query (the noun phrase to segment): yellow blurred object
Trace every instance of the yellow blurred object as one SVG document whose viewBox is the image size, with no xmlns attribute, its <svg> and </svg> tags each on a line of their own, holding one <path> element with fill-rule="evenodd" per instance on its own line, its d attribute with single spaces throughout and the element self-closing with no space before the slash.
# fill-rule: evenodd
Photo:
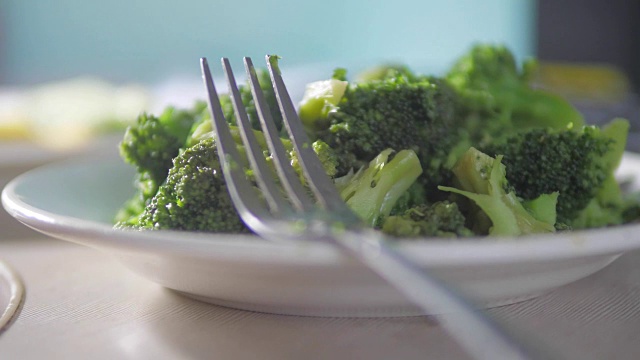
<svg viewBox="0 0 640 360">
<path fill-rule="evenodd" d="M 625 98 L 629 93 L 631 86 L 627 75 L 612 65 L 600 64 L 562 63 L 544 62 L 540 62 L 537 73 L 536 82 L 545 88 L 572 99 L 582 99 L 609 102 L 616 102 Z"/>
<path fill-rule="evenodd" d="M 0 93 L 0 121 L 0 140 L 29 140 L 40 146 L 56 150 L 67 150 L 79 147 L 89 142 L 105 130 L 105 124 L 121 124 L 123 129 L 128 124 L 134 122 L 138 115 L 149 107 L 151 101 L 147 90 L 141 86 L 135 85 L 117 86 L 96 78 L 81 77 L 7 93 Z"/>
<path fill-rule="evenodd" d="M 0 141 L 9 140 L 26 140 L 30 138 L 30 128 L 25 121 L 14 121 L 0 120 Z"/>
</svg>

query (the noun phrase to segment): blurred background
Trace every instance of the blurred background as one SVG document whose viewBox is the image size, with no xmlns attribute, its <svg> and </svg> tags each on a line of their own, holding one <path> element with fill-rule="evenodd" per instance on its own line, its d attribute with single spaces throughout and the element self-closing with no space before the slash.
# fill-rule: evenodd
<svg viewBox="0 0 640 360">
<path fill-rule="evenodd" d="M 239 58 L 246 56 L 261 57 L 268 53 L 280 54 L 288 66 L 330 61 L 343 62 L 395 58 L 409 62 L 420 62 L 438 69 L 465 50 L 471 42 L 484 40 L 508 43 L 519 56 L 533 55 L 535 44 L 535 2 L 526 0 L 490 0 L 479 3 L 473 0 L 439 1 L 400 0 L 391 2 L 376 0 L 368 1 L 328 0 L 311 2 L 291 0 L 257 1 L 186 0 L 178 2 L 160 2 L 148 0 L 115 0 L 104 2 L 77 0 L 3 0 L 0 6 L 2 14 L 2 32 L 0 64 L 0 81 L 6 84 L 32 84 L 84 74 L 98 74 L 110 80 L 154 83 L 178 76 L 199 76 L 198 60 L 201 56 Z"/>
<path fill-rule="evenodd" d="M 640 84 L 640 0 L 394 0 L 334 0 L 312 1 L 281 0 L 261 1 L 186 0 L 171 2 L 140 0 L 86 1 L 80 0 L 0 0 L 0 187 L 27 169 L 58 159 L 95 153 L 115 152 L 125 126 L 143 111 L 158 112 L 167 105 L 191 106 L 194 100 L 205 98 L 200 76 L 199 57 L 230 57 L 238 74 L 243 56 L 252 56 L 257 64 L 266 53 L 280 55 L 285 80 L 294 97 L 301 96 L 305 83 L 329 77 L 335 66 L 347 67 L 353 72 L 384 61 L 404 63 L 423 73 L 440 74 L 476 42 L 502 43 L 508 46 L 520 61 L 535 55 L 541 62 L 537 83 L 565 95 L 585 113 L 588 122 L 599 123 L 620 115 L 631 120 L 632 128 L 628 149 L 640 152 L 640 106 L 636 94 Z M 27 229 L 0 211 L 0 231 L 19 233 Z"/>
<path fill-rule="evenodd" d="M 203 96 L 198 59 L 204 56 L 216 59 L 226 55 L 239 67 L 242 55 L 259 58 L 268 53 L 280 55 L 287 80 L 294 95 L 299 94 L 307 82 L 327 77 L 336 65 L 355 70 L 384 61 L 402 62 L 426 73 L 440 74 L 476 41 L 506 44 L 520 60 L 534 56 L 541 60 L 539 83 L 568 97 L 596 124 L 616 116 L 629 117 L 635 125 L 639 113 L 636 93 L 640 84 L 640 2 L 633 0 L 555 0 L 452 0 L 411 0 L 381 1 L 328 0 L 309 2 L 289 0 L 254 1 L 188 0 L 177 2 L 160 2 L 148 0 L 115 0 L 104 2 L 77 0 L 1 0 L 0 5 L 0 142 L 29 138 L 48 148 L 63 149 L 76 147 L 105 123 L 112 125 L 134 118 L 141 110 L 159 111 L 168 104 L 187 106 Z"/>
<path fill-rule="evenodd" d="M 62 148 L 83 138 L 97 122 L 134 116 L 141 109 L 157 111 L 167 104 L 190 105 L 194 98 L 203 98 L 198 59 L 204 55 L 210 58 L 229 57 L 239 65 L 242 55 L 261 59 L 264 54 L 273 53 L 281 56 L 286 79 L 296 92 L 305 82 L 327 77 L 334 66 L 364 66 L 382 61 L 398 61 L 430 73 L 440 73 L 475 42 L 506 43 L 519 59 L 536 56 L 541 60 L 540 82 L 570 97 L 597 122 L 615 115 L 637 117 L 637 103 L 633 95 L 640 81 L 640 2 L 633 0 L 483 0 L 412 0 L 380 1 L 328 0 L 311 2 L 290 0 L 255 1 L 185 0 L 178 2 L 160 2 L 148 0 L 114 0 L 101 2 L 78 0 L 1 0 L 0 8 L 0 135 L 4 130 L 5 138 L 21 136 L 35 128 L 44 128 L 45 138 L 51 138 L 50 133 L 62 127 L 65 140 L 46 144 Z M 26 130 L 19 123 L 26 120 L 36 125 Z"/>
</svg>

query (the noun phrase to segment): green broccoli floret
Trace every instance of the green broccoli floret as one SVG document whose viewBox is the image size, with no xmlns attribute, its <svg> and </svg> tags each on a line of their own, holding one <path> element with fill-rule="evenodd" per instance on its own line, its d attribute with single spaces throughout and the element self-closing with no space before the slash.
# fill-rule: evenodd
<svg viewBox="0 0 640 360">
<path fill-rule="evenodd" d="M 314 82 L 307 84 L 303 99 L 301 100 L 298 112 L 300 119 L 308 132 L 312 133 L 327 128 L 329 124 L 328 116 L 329 112 L 336 110 L 338 104 L 342 98 L 348 85 L 347 81 L 340 80 L 333 78 L 328 80 Z"/>
<path fill-rule="evenodd" d="M 488 234 L 498 236 L 513 236 L 536 233 L 554 232 L 556 219 L 556 204 L 558 193 L 545 194 L 539 199 L 534 199 L 534 211 L 529 211 L 511 188 L 507 179 L 505 166 L 501 163 L 502 157 L 493 158 L 472 147 L 462 155 L 453 169 L 456 179 L 459 183 L 459 188 L 440 186 L 439 189 L 461 195 L 473 201 L 478 208 L 471 207 L 467 219 L 472 225 L 472 230 L 477 234 Z"/>
<path fill-rule="evenodd" d="M 318 157 L 325 171 L 329 177 L 335 177 L 337 170 L 338 159 L 334 150 L 321 140 L 317 140 L 311 144 L 312 148 Z M 299 162 L 297 154 L 293 149 L 293 145 L 288 139 L 281 139 L 284 146 L 289 152 L 289 155 L 291 160 L 291 164 L 294 169 L 299 175 L 302 182 L 306 184 L 306 180 L 304 177 L 301 166 Z"/>
<path fill-rule="evenodd" d="M 398 200 L 416 180 L 422 172 L 421 166 L 416 154 L 411 150 L 403 150 L 396 153 L 390 149 L 386 149 L 373 159 L 367 166 L 362 168 L 355 174 L 351 173 L 343 177 L 336 179 L 336 184 L 342 197 L 351 209 L 370 226 L 379 228 L 384 218 L 388 216 Z"/>
<path fill-rule="evenodd" d="M 571 226 L 576 229 L 599 227 L 622 224 L 628 222 L 635 221 L 632 215 L 634 211 L 638 206 L 637 200 L 631 196 L 624 196 L 619 184 L 615 177 L 615 172 L 620 163 L 625 150 L 627 137 L 629 129 L 629 124 L 627 120 L 623 119 L 615 119 L 601 129 L 601 137 L 610 139 L 611 143 L 611 148 L 603 157 L 601 161 L 606 172 L 606 177 L 602 185 L 597 191 L 595 196 L 571 223 Z"/>
<path fill-rule="evenodd" d="M 504 46 L 481 44 L 475 46 L 458 60 L 446 75 L 446 79 L 461 97 L 460 111 L 468 120 L 468 126 L 473 138 L 481 144 L 510 131 L 538 127 L 564 129 L 571 124 L 576 128 L 584 125 L 583 116 L 568 101 L 550 92 L 534 88 L 530 83 L 531 74 L 535 68 L 535 62 L 527 62 L 519 69 L 513 54 Z"/>
<path fill-rule="evenodd" d="M 456 202 L 445 201 L 429 204 L 422 204 L 406 210 L 402 215 L 389 216 L 385 219 L 381 230 L 386 234 L 398 237 L 461 237 L 472 236 L 473 232 L 465 226 L 465 217 L 460 210 Z"/>
<path fill-rule="evenodd" d="M 239 219 L 231 219 L 238 213 L 229 211 L 231 204 L 220 168 L 213 136 L 203 136 L 199 142 L 185 150 L 173 160 L 173 166 L 169 171 L 167 178 L 152 197 L 145 203 L 138 194 L 124 204 L 115 217 L 116 228 L 157 229 L 191 230 L 196 231 L 228 232 L 247 231 L 238 225 Z M 312 145 L 328 173 L 335 169 L 335 156 L 330 148 L 318 141 Z M 243 156 L 246 152 L 239 138 L 238 129 L 231 127 L 238 144 L 239 153 Z M 295 152 L 290 150 L 292 164 L 303 180 L 300 166 L 297 164 Z M 263 134 L 255 130 L 258 140 L 266 147 Z M 252 172 L 247 170 L 247 177 L 253 181 Z M 292 148 L 288 140 L 284 139 L 285 147 Z M 242 162 L 247 164 L 248 160 L 243 157 Z"/>
<path fill-rule="evenodd" d="M 327 143 L 337 154 L 339 162 L 337 171 L 339 175 L 344 175 L 352 169 L 358 169 L 366 164 L 387 148 L 413 150 L 420 160 L 424 173 L 420 180 L 428 188 L 432 188 L 446 177 L 445 165 L 451 165 L 451 151 L 457 145 L 461 138 L 456 115 L 456 95 L 445 82 L 436 78 L 415 75 L 390 69 L 382 79 L 350 84 L 337 104 L 332 102 L 321 108 L 331 110 L 322 112 L 314 111 L 316 116 L 307 118 L 307 128 L 312 129 L 312 135 Z M 303 102 L 300 106 L 301 112 L 305 113 L 307 107 L 319 108 L 309 102 Z M 337 80 L 331 80 L 335 85 Z"/>
<path fill-rule="evenodd" d="M 311 145 L 318 156 L 325 170 L 330 177 L 334 177 L 337 171 L 338 159 L 336 153 L 327 144 L 320 140 L 316 140 Z M 205 139 L 214 137 L 214 133 L 212 129 L 212 122 L 209 120 L 196 125 L 190 138 L 187 142 L 187 146 L 192 146 Z M 301 167 L 298 162 L 296 153 L 290 140 L 285 138 L 280 139 L 291 160 L 291 164 L 296 171 L 300 176 L 301 181 L 305 182 Z M 267 161 L 271 163 L 271 159 L 265 137 L 264 132 L 257 130 L 252 130 L 258 143 L 263 150 Z M 235 126 L 230 126 L 230 131 L 234 141 L 239 145 L 243 144 L 239 128 Z"/>
<path fill-rule="evenodd" d="M 507 168 L 507 179 L 518 195 L 526 200 L 531 200 L 543 194 L 559 192 L 557 208 L 558 222 L 576 227 L 585 226 L 573 222 L 602 189 L 608 177 L 613 183 L 606 188 L 614 187 L 611 191 L 616 192 L 617 184 L 612 176 L 623 153 L 629 123 L 623 120 L 616 120 L 603 129 L 593 126 L 588 126 L 575 130 L 534 129 L 510 135 L 502 142 L 492 144 L 480 150 L 492 156 L 503 155 L 503 163 Z M 620 193 L 605 196 L 608 201 L 598 203 L 603 204 L 613 199 L 618 203 L 621 198 Z"/>
<path fill-rule="evenodd" d="M 222 172 L 214 139 L 208 138 L 187 149 L 175 158 L 166 180 L 139 217 L 138 228 L 143 229 L 163 229 L 222 232 L 232 233 L 249 231 L 239 217 L 228 193 Z"/>
<path fill-rule="evenodd" d="M 195 122 L 197 122 L 205 111 L 198 103 L 192 110 L 178 110 L 170 106 L 158 117 L 147 114 L 140 115 L 135 124 L 127 128 L 123 139 L 120 144 L 120 154 L 125 162 L 136 167 L 138 175 L 138 188 L 145 199 L 155 194 L 159 185 L 163 182 L 167 175 L 169 169 L 172 165 L 172 160 L 183 146 Z"/>
</svg>

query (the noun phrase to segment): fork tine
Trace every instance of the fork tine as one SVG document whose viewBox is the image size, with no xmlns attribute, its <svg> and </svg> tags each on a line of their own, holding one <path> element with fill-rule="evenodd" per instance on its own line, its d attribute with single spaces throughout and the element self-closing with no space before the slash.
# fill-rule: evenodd
<svg viewBox="0 0 640 360">
<path fill-rule="evenodd" d="M 265 160 L 262 150 L 259 145 L 249 123 L 248 116 L 241 98 L 229 60 L 226 58 L 221 58 L 222 66 L 226 76 L 233 105 L 242 139 L 246 147 L 247 156 L 254 172 L 256 181 L 262 191 L 269 206 L 275 214 L 291 207 L 283 195 L 273 179 L 272 172 Z"/>
<path fill-rule="evenodd" d="M 255 193 L 254 188 L 245 176 L 240 155 L 234 141 L 223 113 L 207 60 L 206 58 L 201 58 L 201 68 L 208 95 L 208 101 L 214 129 L 217 136 L 215 140 L 223 172 L 229 193 L 239 213 L 246 213 L 243 219 L 251 229 L 254 226 L 261 226 L 261 219 L 270 217 L 267 208 L 260 203 L 259 198 Z M 222 158 L 225 153 L 227 155 Z"/>
<path fill-rule="evenodd" d="M 273 158 L 276 169 L 280 177 L 282 183 L 290 199 L 296 208 L 303 211 L 313 209 L 314 203 L 307 192 L 303 187 L 297 175 L 291 165 L 289 159 L 283 146 L 261 88 L 252 61 L 248 56 L 244 58 L 245 67 L 261 124 L 265 137 L 267 143 Z"/>
<path fill-rule="evenodd" d="M 304 174 L 318 200 L 322 206 L 331 211 L 339 211 L 347 214 L 351 213 L 340 196 L 334 184 L 325 171 L 315 152 L 298 116 L 280 73 L 277 62 L 278 58 L 277 56 L 266 55 L 266 60 L 276 95 L 283 117 L 285 125 L 292 141 Z"/>
</svg>

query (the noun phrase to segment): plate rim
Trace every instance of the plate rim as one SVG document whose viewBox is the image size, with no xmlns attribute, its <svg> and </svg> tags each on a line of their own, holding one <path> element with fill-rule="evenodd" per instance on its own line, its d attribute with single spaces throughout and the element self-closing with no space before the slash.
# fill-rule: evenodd
<svg viewBox="0 0 640 360">
<path fill-rule="evenodd" d="M 9 286 L 9 291 L 8 306 L 4 309 L 0 309 L 0 335 L 7 330 L 14 321 L 15 321 L 24 302 L 25 288 L 21 278 L 13 268 L 7 263 L 1 260 L 0 261 L 0 276 Z"/>
</svg>

